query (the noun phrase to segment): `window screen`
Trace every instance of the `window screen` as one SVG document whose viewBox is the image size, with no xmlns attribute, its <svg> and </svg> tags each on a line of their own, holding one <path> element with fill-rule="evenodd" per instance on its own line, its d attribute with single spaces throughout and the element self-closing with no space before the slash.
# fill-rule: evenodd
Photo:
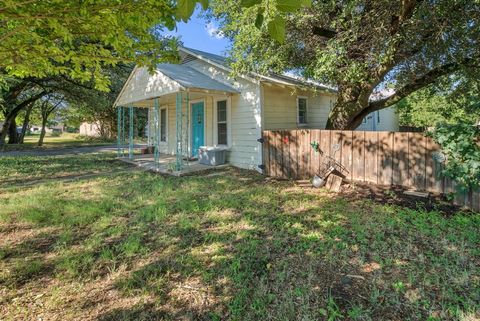
<svg viewBox="0 0 480 321">
<path fill-rule="evenodd" d="M 160 114 L 160 141 L 162 142 L 166 142 L 167 140 L 167 122 L 166 109 L 161 109 Z"/>
<path fill-rule="evenodd" d="M 307 122 L 307 99 L 305 98 L 298 98 L 298 123 L 301 124 L 306 124 Z"/>
<path fill-rule="evenodd" d="M 227 100 L 217 101 L 217 144 L 222 145 L 226 145 L 228 144 L 227 133 Z"/>
</svg>

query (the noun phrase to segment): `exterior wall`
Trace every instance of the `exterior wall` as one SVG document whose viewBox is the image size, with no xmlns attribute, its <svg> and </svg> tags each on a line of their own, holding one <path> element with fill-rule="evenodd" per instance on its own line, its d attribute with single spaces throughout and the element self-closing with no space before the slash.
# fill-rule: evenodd
<svg viewBox="0 0 480 321">
<path fill-rule="evenodd" d="M 99 137 L 100 135 L 100 131 L 99 124 L 97 123 L 90 123 L 85 122 L 81 123 L 79 130 L 80 135 L 82 136 L 95 137 Z"/>
<path fill-rule="evenodd" d="M 222 69 L 200 60 L 193 60 L 185 64 L 203 73 L 207 74 L 217 81 L 230 85 L 240 92 L 239 94 L 234 94 L 230 96 L 229 121 L 228 126 L 230 126 L 230 145 L 227 154 L 227 161 L 233 165 L 242 168 L 258 170 L 258 165 L 262 163 L 262 144 L 257 141 L 261 136 L 262 122 L 260 103 L 260 86 L 254 82 L 242 78 L 234 79 L 229 76 L 228 72 Z M 212 120 L 209 127 L 209 122 L 207 122 L 207 128 L 215 129 Z M 213 145 L 213 134 L 216 130 L 211 130 L 212 137 L 210 141 Z M 213 100 L 211 105 L 213 108 Z"/>
<path fill-rule="evenodd" d="M 334 95 L 327 93 L 317 93 L 310 91 L 296 90 L 275 85 L 262 84 L 263 91 L 264 109 L 264 130 L 286 129 L 307 128 L 325 129 L 331 107 L 334 103 L 335 99 Z M 307 124 L 297 124 L 297 97 L 307 97 Z"/>
<path fill-rule="evenodd" d="M 120 99 L 115 104 L 119 106 L 124 106 L 134 102 L 140 101 L 173 93 L 181 89 L 178 84 L 162 74 L 158 72 L 153 74 L 150 74 L 147 68 L 137 67 L 132 73 L 127 81 L 128 84 L 119 95 Z"/>
<path fill-rule="evenodd" d="M 365 131 L 399 131 L 399 119 L 394 106 L 372 113 L 367 116 L 362 123 L 356 130 Z"/>
</svg>

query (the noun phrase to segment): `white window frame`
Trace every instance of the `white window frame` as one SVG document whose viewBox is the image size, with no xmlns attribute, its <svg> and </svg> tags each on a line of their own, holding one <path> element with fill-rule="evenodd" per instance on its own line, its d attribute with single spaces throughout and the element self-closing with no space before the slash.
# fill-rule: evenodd
<svg viewBox="0 0 480 321">
<path fill-rule="evenodd" d="M 309 110 L 308 105 L 309 105 L 308 101 L 308 97 L 304 96 L 297 96 L 296 103 L 296 112 L 297 126 L 299 127 L 303 127 L 308 125 Z M 299 100 L 301 99 L 305 99 L 306 105 L 306 116 L 305 123 L 300 123 L 299 116 Z"/>
<path fill-rule="evenodd" d="M 229 148 L 231 145 L 231 101 L 230 97 L 229 97 L 223 96 L 225 97 L 217 97 L 214 99 L 213 114 L 213 140 L 214 146 L 225 147 Z M 222 144 L 218 144 L 218 108 L 217 103 L 220 101 L 226 101 L 226 108 L 227 116 L 226 120 L 227 128 L 227 145 Z"/>
<path fill-rule="evenodd" d="M 168 106 L 164 106 L 159 108 L 159 116 L 158 114 L 159 120 L 159 125 L 160 139 L 159 144 L 163 145 L 167 145 L 168 143 L 168 135 L 169 131 L 168 118 Z M 166 110 L 165 115 L 166 119 L 165 124 L 165 136 L 166 140 L 164 141 L 161 140 L 161 125 L 162 123 L 161 118 L 161 114 L 162 110 Z"/>
</svg>

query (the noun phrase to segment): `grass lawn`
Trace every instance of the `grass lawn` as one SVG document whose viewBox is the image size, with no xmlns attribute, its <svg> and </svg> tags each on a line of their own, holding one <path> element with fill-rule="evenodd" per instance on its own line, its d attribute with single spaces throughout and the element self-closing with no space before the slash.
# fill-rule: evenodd
<svg viewBox="0 0 480 321">
<path fill-rule="evenodd" d="M 93 138 L 89 138 L 73 133 L 63 133 L 59 136 L 51 136 L 48 133 L 44 139 L 44 143 L 42 147 L 37 146 L 39 135 L 31 135 L 25 136 L 24 140 L 24 144 L 5 145 L 5 151 L 24 150 L 36 148 L 40 148 L 44 149 L 53 148 L 79 147 L 81 146 L 104 145 L 109 145 L 116 142 L 112 141 L 106 141 L 101 139 Z"/>
<path fill-rule="evenodd" d="M 462 213 L 446 216 L 441 213 L 380 204 L 367 200 L 350 200 L 323 191 L 298 188 L 290 182 L 275 182 L 248 171 L 229 169 L 220 174 L 175 178 L 140 172 L 122 172 L 118 174 L 67 182 L 49 182 L 27 187 L 0 188 L 0 320 L 320 320 L 478 320 L 480 311 L 480 214 Z M 109 166 L 118 166 L 113 154 L 60 157 L 41 158 L 25 161 L 0 158 L 0 169 L 16 179 L 49 176 L 52 168 L 60 168 L 64 175 L 78 173 L 84 164 L 85 170 L 110 171 Z"/>
</svg>

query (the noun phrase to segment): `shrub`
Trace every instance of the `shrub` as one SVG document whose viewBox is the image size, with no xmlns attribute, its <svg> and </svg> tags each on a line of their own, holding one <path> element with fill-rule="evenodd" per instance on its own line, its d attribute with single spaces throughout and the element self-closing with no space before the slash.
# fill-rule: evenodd
<svg viewBox="0 0 480 321">
<path fill-rule="evenodd" d="M 446 163 L 442 174 L 454 180 L 459 183 L 461 188 L 466 189 L 471 188 L 476 189 L 480 187 L 480 129 L 468 123 L 459 123 L 454 125 L 448 124 L 439 125 L 428 134 L 441 146 L 442 153 L 446 156 Z"/>
</svg>

